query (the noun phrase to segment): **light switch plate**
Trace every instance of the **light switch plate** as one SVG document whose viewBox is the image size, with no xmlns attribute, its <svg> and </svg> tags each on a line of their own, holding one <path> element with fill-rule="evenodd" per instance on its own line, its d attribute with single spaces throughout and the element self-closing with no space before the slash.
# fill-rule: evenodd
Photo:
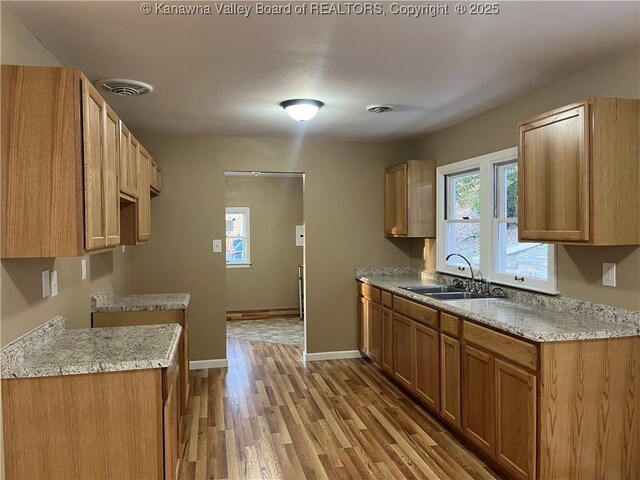
<svg viewBox="0 0 640 480">
<path fill-rule="evenodd" d="M 42 273 L 42 297 L 45 298 L 49 297 L 51 295 L 50 278 L 50 271 L 48 270 L 43 270 Z"/>
<path fill-rule="evenodd" d="M 57 296 L 58 292 L 58 283 L 57 270 L 54 270 L 51 274 L 51 297 L 53 297 Z"/>
<path fill-rule="evenodd" d="M 608 263 L 604 262 L 602 269 L 602 285 L 612 287 L 616 287 L 616 263 Z"/>
<path fill-rule="evenodd" d="M 296 225 L 295 229 L 296 231 L 296 246 L 304 246 L 304 226 L 302 225 Z"/>
<path fill-rule="evenodd" d="M 87 277 L 87 265 L 86 258 L 82 258 L 81 261 L 81 280 L 85 280 Z"/>
<path fill-rule="evenodd" d="M 221 253 L 222 251 L 222 240 L 220 239 L 213 239 L 212 244 L 214 253 Z"/>
</svg>

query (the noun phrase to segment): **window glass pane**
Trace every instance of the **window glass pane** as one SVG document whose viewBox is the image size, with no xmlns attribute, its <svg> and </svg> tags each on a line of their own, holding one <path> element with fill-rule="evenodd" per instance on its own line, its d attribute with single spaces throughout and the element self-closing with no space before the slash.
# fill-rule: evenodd
<svg viewBox="0 0 640 480">
<path fill-rule="evenodd" d="M 241 237 L 228 237 L 226 241 L 226 259 L 227 263 L 239 263 L 247 261 L 246 248 L 246 239 Z"/>
<path fill-rule="evenodd" d="M 479 268 L 480 260 L 480 228 L 479 223 L 448 223 L 447 248 L 447 255 L 451 253 L 457 253 L 466 257 L 475 268 Z M 460 257 L 452 257 L 447 262 L 451 264 L 463 266 L 468 266 Z"/>
<path fill-rule="evenodd" d="M 474 171 L 466 174 L 448 177 L 447 180 L 447 187 L 449 190 L 447 197 L 448 205 L 448 219 L 465 219 L 463 218 L 475 219 L 479 218 L 480 212 L 480 175 L 478 171 Z"/>
<path fill-rule="evenodd" d="M 241 213 L 235 213 L 231 214 L 225 214 L 226 222 L 226 237 L 233 237 L 244 236 L 245 216 Z"/>
<path fill-rule="evenodd" d="M 498 218 L 517 218 L 518 190 L 517 162 L 505 165 L 496 166 L 496 176 L 497 194 L 496 203 L 498 208 L 496 213 Z"/>
<path fill-rule="evenodd" d="M 546 280 L 548 276 L 548 247 L 546 244 L 534 243 L 519 243 L 517 223 L 497 222 L 498 231 L 497 262 L 496 268 L 498 272 L 508 274 Z"/>
</svg>

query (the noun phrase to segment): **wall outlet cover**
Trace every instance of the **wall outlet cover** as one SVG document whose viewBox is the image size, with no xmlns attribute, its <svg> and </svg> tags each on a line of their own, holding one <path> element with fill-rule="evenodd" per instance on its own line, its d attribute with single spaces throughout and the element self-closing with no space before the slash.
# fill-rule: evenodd
<svg viewBox="0 0 640 480">
<path fill-rule="evenodd" d="M 58 283 L 57 270 L 54 270 L 51 274 L 51 297 L 53 297 L 57 296 L 58 292 Z"/>
<path fill-rule="evenodd" d="M 82 258 L 81 261 L 81 280 L 85 280 L 87 277 L 87 263 L 86 258 Z"/>
<path fill-rule="evenodd" d="M 605 286 L 616 287 L 616 263 L 610 263 L 604 262 L 602 266 L 602 285 Z"/>
<path fill-rule="evenodd" d="M 50 276 L 50 271 L 48 270 L 43 270 L 42 273 L 42 297 L 45 298 L 49 297 L 51 295 Z"/>
</svg>

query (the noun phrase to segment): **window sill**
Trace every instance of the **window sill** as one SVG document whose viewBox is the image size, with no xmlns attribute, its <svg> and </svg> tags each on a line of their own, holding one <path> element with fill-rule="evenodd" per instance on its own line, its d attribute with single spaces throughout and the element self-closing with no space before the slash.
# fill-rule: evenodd
<svg viewBox="0 0 640 480">
<path fill-rule="evenodd" d="M 560 292 L 556 290 L 553 291 L 540 288 L 532 287 L 528 287 L 520 284 L 516 285 L 512 283 L 500 281 L 501 280 L 490 280 L 491 284 L 495 286 L 507 287 L 513 289 L 531 292 L 553 296 L 557 296 L 560 295 Z M 442 274 L 455 277 L 466 280 L 470 279 L 469 273 L 464 274 L 460 273 L 454 273 L 450 271 L 446 270 L 436 269 L 435 271 Z"/>
<path fill-rule="evenodd" d="M 229 268 L 247 268 L 251 267 L 252 264 L 249 262 L 247 263 L 232 263 L 226 264 L 226 267 Z"/>
</svg>

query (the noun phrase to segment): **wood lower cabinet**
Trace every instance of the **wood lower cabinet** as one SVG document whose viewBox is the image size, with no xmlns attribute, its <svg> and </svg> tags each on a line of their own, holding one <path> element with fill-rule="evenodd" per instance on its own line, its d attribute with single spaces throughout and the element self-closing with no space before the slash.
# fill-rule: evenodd
<svg viewBox="0 0 640 480">
<path fill-rule="evenodd" d="M 367 300 L 367 306 L 368 312 L 367 316 L 368 324 L 368 348 L 367 346 L 368 355 L 375 364 L 381 365 L 382 355 L 381 306 L 373 301 Z"/>
<path fill-rule="evenodd" d="M 393 349 L 394 353 L 393 364 L 393 375 L 396 380 L 407 389 L 413 389 L 414 373 L 414 330 L 413 321 L 401 315 L 393 313 Z"/>
<path fill-rule="evenodd" d="M 461 429 L 461 378 L 460 341 L 442 333 L 440 336 L 440 412 L 443 418 L 457 429 Z"/>
<path fill-rule="evenodd" d="M 358 311 L 358 349 L 363 355 L 368 356 L 367 342 L 368 334 L 368 322 L 367 318 L 366 318 L 368 314 L 367 301 L 365 298 L 360 296 L 358 299 L 357 309 Z"/>
<path fill-rule="evenodd" d="M 509 471 L 518 478 L 525 479 L 535 478 L 536 420 L 537 388 L 537 379 L 535 375 L 519 367 L 499 359 L 495 359 L 495 418 L 496 440 L 496 459 Z"/>
<path fill-rule="evenodd" d="M 543 114 L 519 124 L 518 184 L 519 192 L 519 236 L 521 241 L 535 241 L 600 245 L 640 245 L 640 224 L 637 220 L 637 213 L 640 208 L 640 163 L 637 158 L 640 147 L 640 99 L 592 98 L 586 101 L 569 105 Z"/>
<path fill-rule="evenodd" d="M 393 374 L 393 355 L 394 357 L 393 348 L 394 341 L 393 334 L 393 312 L 388 308 L 382 307 L 381 312 L 381 323 L 382 345 L 382 354 L 381 365 L 384 372 L 390 375 Z"/>
<path fill-rule="evenodd" d="M 494 397 L 494 359 L 492 355 L 465 344 L 463 352 L 463 393 L 462 397 L 463 415 L 462 428 L 466 437 L 476 445 L 493 456 L 495 449 L 495 424 Z"/>
<path fill-rule="evenodd" d="M 429 407 L 435 411 L 438 411 L 440 402 L 440 384 L 439 331 L 430 328 L 413 321 L 414 331 L 414 346 L 413 350 L 414 354 L 414 371 L 413 392 Z"/>
<path fill-rule="evenodd" d="M 165 379 L 166 384 L 164 388 L 167 393 L 164 403 L 163 410 L 164 452 L 164 476 L 165 480 L 176 480 L 179 478 L 180 458 L 180 399 L 179 390 L 180 392 L 179 378 L 180 366 L 176 365 L 174 370 L 166 372 Z"/>
<path fill-rule="evenodd" d="M 358 283 L 358 348 L 363 355 L 369 357 L 376 365 L 381 366 L 382 362 L 382 349 L 383 349 L 381 308 L 380 301 L 380 290 L 362 283 Z"/>
<path fill-rule="evenodd" d="M 435 162 L 413 160 L 385 169 L 385 235 L 391 237 L 416 237 L 420 238 L 435 237 L 435 191 Z"/>
</svg>

